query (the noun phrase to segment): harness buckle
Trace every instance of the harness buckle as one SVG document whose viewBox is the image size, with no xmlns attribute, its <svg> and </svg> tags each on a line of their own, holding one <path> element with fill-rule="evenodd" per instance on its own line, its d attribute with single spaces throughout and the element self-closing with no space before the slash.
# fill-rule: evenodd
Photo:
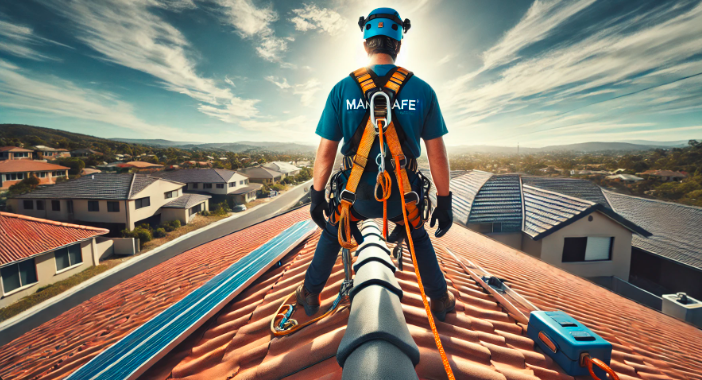
<svg viewBox="0 0 702 380">
<path fill-rule="evenodd" d="M 414 201 L 416 205 L 418 205 L 420 200 L 420 198 L 418 194 L 414 191 L 410 191 L 412 192 L 405 193 L 404 196 L 405 204 L 409 203 L 413 201 Z"/>
<path fill-rule="evenodd" d="M 384 120 L 383 125 L 383 132 L 387 129 L 388 125 L 392 123 L 391 102 L 390 96 L 382 90 L 376 92 L 371 95 L 370 100 L 370 116 L 371 122 L 377 132 L 379 131 L 378 120 Z M 376 119 L 375 114 L 375 98 L 379 96 L 386 98 L 386 104 L 387 112 L 385 117 L 383 118 Z"/>
<path fill-rule="evenodd" d="M 407 167 L 408 161 L 407 157 L 404 154 L 399 156 L 400 158 L 400 169 L 404 169 Z M 391 163 L 394 169 L 397 169 L 396 166 L 395 160 L 392 160 Z"/>
<path fill-rule="evenodd" d="M 352 205 L 355 203 L 356 198 L 356 194 L 346 189 L 345 189 L 341 192 L 340 196 L 341 200 L 345 200 L 346 201 Z"/>
</svg>

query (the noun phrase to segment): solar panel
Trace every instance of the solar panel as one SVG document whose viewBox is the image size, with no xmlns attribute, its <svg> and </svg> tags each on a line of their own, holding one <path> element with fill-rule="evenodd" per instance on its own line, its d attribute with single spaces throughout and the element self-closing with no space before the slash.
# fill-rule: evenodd
<svg viewBox="0 0 702 380">
<path fill-rule="evenodd" d="M 313 232 L 317 227 L 310 219 L 295 224 L 247 255 L 167 309 L 162 312 L 98 355 L 67 378 L 72 380 L 105 379 L 132 379 L 137 377 L 217 312 L 257 278 Z"/>
</svg>

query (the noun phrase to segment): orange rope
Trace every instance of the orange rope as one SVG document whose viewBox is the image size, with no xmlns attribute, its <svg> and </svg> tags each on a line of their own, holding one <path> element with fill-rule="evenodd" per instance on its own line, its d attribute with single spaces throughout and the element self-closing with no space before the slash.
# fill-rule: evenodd
<svg viewBox="0 0 702 380">
<path fill-rule="evenodd" d="M 404 190 L 402 181 L 398 181 L 399 192 L 400 192 L 402 204 L 404 224 L 406 229 L 407 238 L 407 242 L 411 252 L 411 256 L 421 295 L 424 306 L 435 341 L 437 347 L 441 356 L 443 365 L 449 380 L 455 380 L 455 377 L 450 366 L 448 359 L 441 342 L 439 334 L 437 330 L 425 292 L 419 271 L 411 233 L 407 217 L 404 194 Z M 399 156 L 393 156 L 396 164 L 395 167 L 397 173 L 397 177 L 399 178 L 400 162 Z"/>
<path fill-rule="evenodd" d="M 593 365 L 595 365 L 606 372 L 610 376 L 612 380 L 619 380 L 618 375 L 606 364 L 600 360 L 596 358 L 592 358 L 588 355 L 583 358 L 584 363 L 587 367 L 590 374 L 594 380 L 601 380 L 594 372 Z"/>
</svg>

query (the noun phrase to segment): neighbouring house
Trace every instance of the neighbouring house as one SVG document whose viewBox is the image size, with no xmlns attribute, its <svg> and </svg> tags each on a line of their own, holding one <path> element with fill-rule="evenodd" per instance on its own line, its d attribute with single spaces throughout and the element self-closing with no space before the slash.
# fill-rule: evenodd
<svg viewBox="0 0 702 380">
<path fill-rule="evenodd" d="M 97 168 L 103 172 L 110 173 L 125 172 L 129 170 L 129 168 L 123 168 L 119 166 L 124 163 L 123 162 L 117 161 L 116 162 L 108 163 L 103 163 L 102 165 L 98 165 Z"/>
<path fill-rule="evenodd" d="M 42 145 L 38 145 L 33 147 L 37 159 L 44 160 L 54 160 L 60 158 L 71 157 L 70 153 L 67 149 L 59 148 L 53 148 Z"/>
<path fill-rule="evenodd" d="M 290 176 L 294 176 L 300 173 L 300 168 L 289 163 L 280 161 L 275 161 L 261 165 L 266 168 L 270 169 L 283 174 L 283 178 Z"/>
<path fill-rule="evenodd" d="M 186 193 L 161 207 L 164 220 L 178 220 L 183 224 L 188 224 L 199 212 L 209 210 L 209 201 L 211 196 L 199 194 L 190 194 Z"/>
<path fill-rule="evenodd" d="M 279 172 L 259 165 L 259 166 L 252 167 L 241 169 L 240 172 L 248 177 L 251 182 L 266 184 L 274 183 L 280 181 L 285 175 Z"/>
<path fill-rule="evenodd" d="M 95 237 L 107 234 L 108 230 L 94 227 L 63 223 L 16 214 L 0 212 L 0 265 L 1 288 L 0 308 L 5 307 L 24 297 L 34 293 L 39 289 L 55 282 L 63 280 L 92 266 L 97 265 L 105 249 L 109 248 L 109 244 L 99 244 Z"/>
<path fill-rule="evenodd" d="M 304 167 L 308 167 L 312 166 L 311 162 L 307 160 L 298 160 L 300 161 L 296 161 L 294 165 L 301 168 Z"/>
<path fill-rule="evenodd" d="M 140 161 L 129 161 L 129 162 L 117 164 L 117 167 L 124 169 L 131 169 L 133 168 L 141 171 L 142 170 L 146 171 L 159 170 L 163 169 L 163 165 L 148 162 Z"/>
<path fill-rule="evenodd" d="M 62 178 L 67 178 L 69 168 L 67 167 L 40 161 L 28 160 L 6 160 L 0 162 L 0 189 L 6 189 L 22 180 L 31 176 L 38 177 L 40 185 L 50 185 L 55 184 L 57 179 Z"/>
<path fill-rule="evenodd" d="M 626 174 L 617 174 L 615 175 L 607 176 L 606 179 L 613 180 L 618 180 L 625 183 L 635 183 L 643 180 L 643 178 L 634 175 Z"/>
<path fill-rule="evenodd" d="M 226 196 L 231 195 L 234 199 L 236 204 L 243 204 L 256 199 L 256 193 L 261 188 L 261 184 L 249 184 L 249 178 L 235 171 L 223 169 L 179 169 L 181 170 L 165 171 L 154 173 L 152 175 L 160 178 L 164 178 L 184 183 L 188 185 L 182 189 L 187 192 L 196 193 L 206 193 L 214 196 L 212 203 L 218 203 L 225 200 Z"/>
<path fill-rule="evenodd" d="M 86 176 L 49 187 L 38 189 L 32 192 L 9 198 L 7 202 L 14 212 L 26 215 L 60 221 L 72 222 L 110 229 L 110 236 L 120 236 L 121 231 L 125 229 L 133 230 L 136 225 L 146 222 L 155 225 L 172 220 L 172 213 L 163 213 L 163 206 L 183 196 L 184 183 L 138 173 L 110 174 L 101 173 Z"/>
<path fill-rule="evenodd" d="M 640 175 L 640 176 L 656 178 L 660 180 L 665 182 L 676 181 L 680 181 L 687 177 L 687 173 L 677 171 L 665 170 L 648 170 L 641 173 L 636 173 Z"/>
<path fill-rule="evenodd" d="M 698 300 L 702 300 L 702 232 L 702 208 L 620 194 L 605 190 L 603 191 L 609 203 L 616 212 L 652 233 L 648 237 L 634 235 L 632 241 L 632 256 L 629 282 L 659 296 L 681 292 L 685 292 Z"/>
<path fill-rule="evenodd" d="M 94 174 L 101 173 L 101 170 L 97 169 L 89 168 L 85 168 L 81 170 L 81 175 L 90 175 Z"/>
<path fill-rule="evenodd" d="M 626 281 L 630 271 L 632 235 L 650 236 L 649 232 L 612 210 L 599 187 L 586 180 L 521 176 L 517 174 L 498 175 L 474 170 L 465 175 L 452 179 L 451 186 L 454 202 L 454 220 L 472 229 L 557 267 L 586 278 L 615 276 Z"/>
<path fill-rule="evenodd" d="M 70 153 L 72 157 L 88 157 L 92 155 L 103 155 L 103 153 L 87 148 L 82 148 L 71 151 Z"/>
<path fill-rule="evenodd" d="M 33 150 L 21 148 L 13 146 L 6 146 L 4 147 L 0 147 L 0 160 L 32 160 L 34 152 Z"/>
</svg>

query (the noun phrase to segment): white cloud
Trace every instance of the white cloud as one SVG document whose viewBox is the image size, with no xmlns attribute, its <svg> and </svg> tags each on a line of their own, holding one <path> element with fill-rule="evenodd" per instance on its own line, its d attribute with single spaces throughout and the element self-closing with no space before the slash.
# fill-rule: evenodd
<svg viewBox="0 0 702 380">
<path fill-rule="evenodd" d="M 6 20 L 0 19 L 0 37 L 4 40 L 0 45 L 0 50 L 15 56 L 35 60 L 48 60 L 46 59 L 56 60 L 56 58 L 51 57 L 37 51 L 34 47 L 39 45 L 52 44 L 67 47 L 68 46 L 49 39 L 37 36 L 30 27 L 25 26 L 12 23 Z"/>
<path fill-rule="evenodd" d="M 301 100 L 301 104 L 305 106 L 311 106 L 315 98 L 315 94 L 320 90 L 321 83 L 315 79 L 311 79 L 304 83 L 295 86 L 293 90 L 293 94 L 299 95 Z"/>
<path fill-rule="evenodd" d="M 225 80 L 224 78 L 225 83 L 226 83 L 233 87 L 236 87 L 235 83 L 229 78 L 227 77 L 229 76 L 225 76 Z"/>
<path fill-rule="evenodd" d="M 264 79 L 272 83 L 281 89 L 287 89 L 291 87 L 287 80 L 287 78 L 282 78 L 282 82 L 279 77 L 272 76 L 268 76 Z"/>
<path fill-rule="evenodd" d="M 612 24 L 593 25 L 594 33 L 578 41 L 566 41 L 530 58 L 516 56 L 520 49 L 529 44 L 522 36 L 529 35 L 537 39 L 543 34 L 530 29 L 539 29 L 543 23 L 528 22 L 527 27 L 520 24 L 507 33 L 503 39 L 486 53 L 486 68 L 511 62 L 494 80 L 481 86 L 466 86 L 466 82 L 451 85 L 439 96 L 446 101 L 444 109 L 450 110 L 454 119 L 459 125 L 466 126 L 522 109 L 518 117 L 501 123 L 495 128 L 504 131 L 505 139 L 516 139 L 520 135 L 529 135 L 534 129 L 524 128 L 523 120 L 531 124 L 552 125 L 557 128 L 570 126 L 563 120 L 563 113 L 544 118 L 528 116 L 546 106 L 555 106 L 578 115 L 585 106 L 588 112 L 596 114 L 597 121 L 607 120 L 626 112 L 628 116 L 702 106 L 702 93 L 697 78 L 676 82 L 674 86 L 664 84 L 684 76 L 702 72 L 702 60 L 689 61 L 702 53 L 702 3 L 684 12 L 672 5 L 668 10 L 655 9 L 638 17 Z M 571 8 L 568 12 L 551 10 L 547 12 L 561 20 L 575 10 Z M 534 5 L 522 21 L 536 17 Z M 555 22 L 545 22 L 546 29 Z M 567 9 L 577 4 L 568 2 Z"/>
<path fill-rule="evenodd" d="M 227 123 L 235 123 L 244 119 L 249 119 L 258 117 L 258 111 L 255 105 L 260 101 L 256 99 L 244 99 L 236 97 L 230 101 L 231 102 L 224 107 L 215 107 L 208 105 L 200 105 L 199 110 L 203 113 Z"/>
<path fill-rule="evenodd" d="M 347 21 L 338 13 L 332 10 L 325 8 L 319 8 L 313 4 L 304 4 L 303 8 L 295 9 L 292 12 L 297 15 L 289 20 L 295 25 L 295 29 L 303 32 L 318 29 L 319 32 L 325 32 L 333 36 L 341 33 L 346 29 Z"/>
<path fill-rule="evenodd" d="M 452 54 L 448 54 L 445 56 L 437 62 L 437 65 L 442 65 L 447 63 L 452 60 L 453 56 Z"/>
<path fill-rule="evenodd" d="M 278 14 L 273 10 L 272 5 L 264 8 L 260 8 L 255 5 L 252 0 L 213 0 L 225 10 L 226 21 L 235 28 L 236 32 L 243 38 L 252 38 L 259 42 L 256 50 L 259 55 L 266 60 L 273 62 L 280 62 L 282 55 L 287 49 L 287 39 L 276 37 L 270 24 L 278 20 Z"/>
<path fill-rule="evenodd" d="M 159 125 L 153 125 L 142 120 L 134 115 L 133 108 L 130 104 L 119 99 L 113 94 L 83 88 L 72 82 L 52 77 L 39 80 L 36 74 L 22 69 L 5 61 L 0 60 L 0 106 L 14 109 L 27 110 L 39 113 L 80 119 L 108 124 L 133 130 L 140 135 L 146 135 L 150 137 L 169 135 L 183 137 L 195 137 L 190 134 Z"/>
</svg>

